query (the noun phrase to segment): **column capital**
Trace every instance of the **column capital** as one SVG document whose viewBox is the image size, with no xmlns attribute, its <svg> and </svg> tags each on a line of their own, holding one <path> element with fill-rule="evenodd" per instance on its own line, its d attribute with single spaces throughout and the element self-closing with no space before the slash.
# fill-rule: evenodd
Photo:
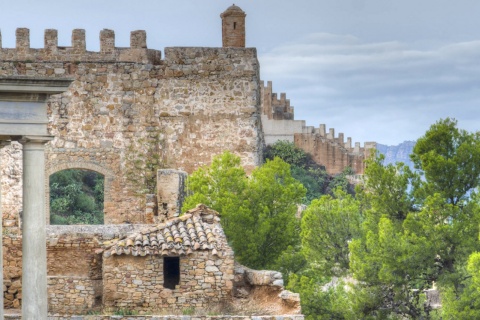
<svg viewBox="0 0 480 320">
<path fill-rule="evenodd" d="M 21 138 L 17 141 L 23 145 L 25 145 L 29 143 L 40 144 L 45 144 L 52 140 L 53 140 L 54 137 L 52 136 L 21 136 Z"/>
</svg>

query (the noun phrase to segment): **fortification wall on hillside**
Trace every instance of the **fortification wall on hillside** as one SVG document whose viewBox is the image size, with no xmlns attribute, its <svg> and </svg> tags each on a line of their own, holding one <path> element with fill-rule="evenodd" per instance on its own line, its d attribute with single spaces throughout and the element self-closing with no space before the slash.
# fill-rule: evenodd
<svg viewBox="0 0 480 320">
<path fill-rule="evenodd" d="M 290 104 L 290 100 L 286 98 L 286 94 L 281 92 L 279 100 L 277 94 L 273 93 L 271 80 L 267 82 L 267 86 L 265 86 L 262 80 L 261 85 L 261 105 L 262 113 L 261 117 L 265 140 L 266 145 L 270 145 L 278 141 L 282 140 L 294 142 L 296 146 L 311 154 L 314 160 L 320 165 L 324 166 L 327 172 L 333 175 L 341 173 L 346 167 L 350 167 L 354 170 L 355 174 L 363 174 L 364 170 L 364 160 L 369 157 L 371 152 L 376 146 L 376 142 L 366 142 L 362 148 L 357 141 L 352 147 L 352 140 L 349 136 L 345 142 L 343 133 L 339 133 L 335 138 L 335 128 L 330 128 L 327 134 L 325 124 L 320 124 L 318 128 L 311 126 L 307 126 L 305 120 L 294 120 L 294 109 Z"/>
<path fill-rule="evenodd" d="M 334 129 L 330 129 L 327 135 L 325 131 L 325 125 L 320 125 L 319 129 L 315 129 L 308 133 L 296 133 L 294 136 L 294 144 L 312 156 L 313 160 L 317 163 L 325 166 L 327 172 L 333 175 L 341 173 L 347 167 L 352 168 L 355 174 L 363 174 L 365 167 L 364 161 L 368 158 L 376 147 L 376 142 L 366 142 L 362 148 L 359 142 L 352 146 L 351 138 L 347 138 L 347 141 L 345 142 L 343 133 L 339 133 L 338 137 L 335 137 Z"/>
<path fill-rule="evenodd" d="M 49 133 L 56 138 L 47 145 L 46 154 L 47 176 L 62 169 L 73 168 L 96 170 L 105 176 L 105 223 L 142 223 L 145 219 L 144 200 L 133 195 L 141 186 L 143 172 L 131 164 L 137 160 L 144 161 L 153 154 L 157 154 L 163 167 L 179 169 L 190 173 L 200 166 L 209 164 L 213 156 L 228 149 L 241 157 L 243 166 L 249 171 L 259 164 L 262 158 L 263 138 L 260 121 L 259 67 L 255 48 L 166 48 L 164 60 L 160 59 L 160 51 L 146 49 L 146 34 L 142 31 L 131 32 L 131 48 L 115 48 L 113 30 L 102 30 L 100 52 L 86 52 L 83 30 L 73 30 L 71 47 L 57 47 L 57 31 L 48 29 L 45 33 L 45 49 L 32 49 L 29 45 L 28 29 L 18 29 L 15 49 L 0 48 L 0 77 L 67 78 L 74 80 L 67 92 L 53 96 L 48 100 Z M 4 222 L 11 227 L 18 227 L 21 202 L 19 182 L 21 174 L 21 146 L 16 143 L 2 151 L 2 205 L 4 209 Z"/>
</svg>

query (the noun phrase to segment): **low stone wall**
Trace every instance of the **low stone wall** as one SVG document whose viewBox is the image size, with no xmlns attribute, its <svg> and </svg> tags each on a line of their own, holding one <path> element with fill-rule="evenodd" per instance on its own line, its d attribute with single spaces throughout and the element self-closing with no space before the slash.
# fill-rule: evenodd
<svg viewBox="0 0 480 320">
<path fill-rule="evenodd" d="M 97 288 L 101 287 L 96 283 L 100 281 L 86 278 L 72 277 L 48 277 L 48 290 L 49 312 L 53 313 L 68 314 L 85 313 L 91 310 L 95 307 L 96 298 L 99 294 L 96 289 Z M 100 306 L 101 308 L 101 299 L 100 302 Z"/>
<path fill-rule="evenodd" d="M 228 315 L 212 316 L 197 316 L 175 315 L 167 315 L 157 316 L 153 315 L 147 316 L 124 316 L 102 315 L 87 315 L 83 316 L 49 316 L 48 320 L 304 320 L 304 315 L 287 315 L 265 316 L 232 316 Z M 20 320 L 22 316 L 16 315 L 5 315 L 5 319 L 14 320 Z"/>
</svg>

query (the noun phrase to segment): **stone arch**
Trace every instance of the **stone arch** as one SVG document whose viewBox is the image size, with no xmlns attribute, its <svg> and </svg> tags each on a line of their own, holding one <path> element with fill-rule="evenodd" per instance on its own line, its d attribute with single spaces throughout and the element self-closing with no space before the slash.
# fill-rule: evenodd
<svg viewBox="0 0 480 320">
<path fill-rule="evenodd" d="M 50 176 L 55 173 L 61 171 L 69 169 L 80 169 L 94 171 L 103 175 L 104 177 L 104 203 L 111 202 L 112 196 L 112 182 L 114 178 L 114 174 L 111 170 L 100 165 L 98 163 L 85 161 L 73 161 L 71 162 L 62 162 L 53 164 L 49 164 L 46 170 L 46 179 L 45 183 L 46 197 L 46 220 L 48 226 L 50 223 Z M 105 207 L 104 205 L 104 217 L 105 215 Z"/>
</svg>

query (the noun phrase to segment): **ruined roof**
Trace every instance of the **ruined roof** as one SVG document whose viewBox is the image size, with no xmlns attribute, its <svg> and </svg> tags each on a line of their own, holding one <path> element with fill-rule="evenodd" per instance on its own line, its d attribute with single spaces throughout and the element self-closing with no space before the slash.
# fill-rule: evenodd
<svg viewBox="0 0 480 320">
<path fill-rule="evenodd" d="M 140 256 L 153 255 L 172 256 L 187 255 L 199 250 L 211 250 L 213 255 L 219 255 L 224 243 L 224 235 L 219 223 L 220 220 L 217 212 L 203 205 L 199 205 L 195 208 L 188 211 L 182 216 L 174 218 L 155 226 L 130 235 L 122 239 L 118 239 L 105 243 L 102 251 L 105 257 L 113 255 L 127 255 Z"/>
<path fill-rule="evenodd" d="M 246 16 L 245 12 L 239 7 L 234 4 L 233 5 L 227 8 L 221 15 L 221 17 L 222 17 L 230 15 L 237 15 Z"/>
</svg>

